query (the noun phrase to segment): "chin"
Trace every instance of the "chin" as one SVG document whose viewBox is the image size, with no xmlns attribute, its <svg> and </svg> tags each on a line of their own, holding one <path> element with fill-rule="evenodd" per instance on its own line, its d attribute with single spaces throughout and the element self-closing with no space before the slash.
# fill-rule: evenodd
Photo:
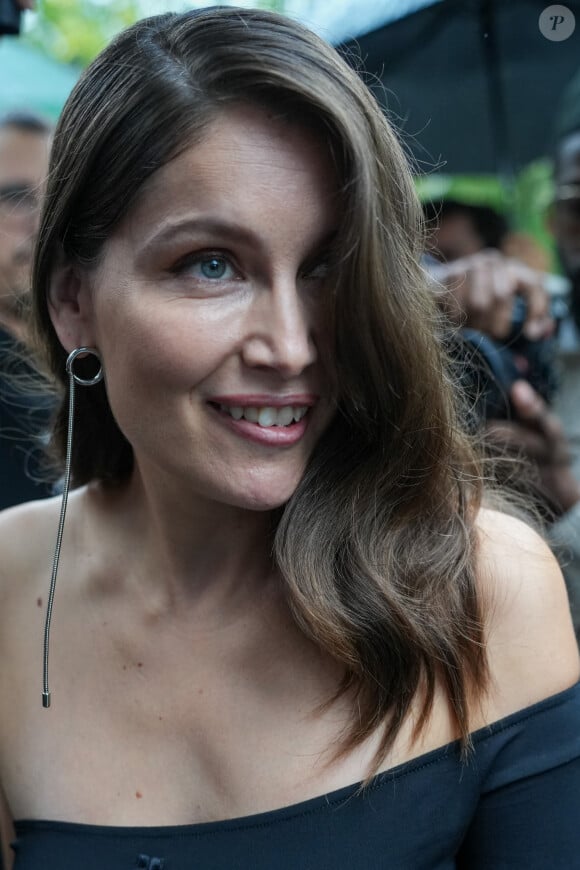
<svg viewBox="0 0 580 870">
<path fill-rule="evenodd" d="M 262 496 L 256 495 L 250 498 L 246 495 L 231 499 L 230 504 L 243 510 L 258 512 L 268 512 L 276 510 L 284 506 L 296 490 L 292 490 L 287 493 L 278 495 L 271 493 L 265 494 Z"/>
<path fill-rule="evenodd" d="M 300 481 L 301 475 L 296 478 L 286 482 L 262 481 L 258 484 L 249 485 L 241 491 L 224 493 L 221 500 L 243 510 L 259 512 L 266 512 L 276 510 L 284 506 L 293 495 Z"/>
</svg>

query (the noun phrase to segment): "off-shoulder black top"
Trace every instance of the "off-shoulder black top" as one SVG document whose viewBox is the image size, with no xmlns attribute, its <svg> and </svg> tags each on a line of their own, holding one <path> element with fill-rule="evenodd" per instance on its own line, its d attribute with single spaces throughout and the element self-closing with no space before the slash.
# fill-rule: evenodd
<svg viewBox="0 0 580 870">
<path fill-rule="evenodd" d="M 460 759 L 458 743 L 449 744 L 376 776 L 364 792 L 356 785 L 277 810 L 218 822 L 166 827 L 104 827 L 55 821 L 25 820 L 16 823 L 15 870 L 293 870 L 447 870 L 569 870 L 580 867 L 580 684 L 473 733 L 473 753 L 466 764 Z"/>
</svg>

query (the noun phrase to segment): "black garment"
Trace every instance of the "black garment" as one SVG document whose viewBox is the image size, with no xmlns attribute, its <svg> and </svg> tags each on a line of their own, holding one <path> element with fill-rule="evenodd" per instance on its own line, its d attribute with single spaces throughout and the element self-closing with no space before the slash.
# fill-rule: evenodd
<svg viewBox="0 0 580 870">
<path fill-rule="evenodd" d="M 363 795 L 353 786 L 282 809 L 236 819 L 212 823 L 153 828 L 120 828 L 38 821 L 21 821 L 16 824 L 15 870 L 124 870 L 141 867 L 147 870 L 570 870 L 580 867 L 580 684 L 474 733 L 474 751 L 467 765 L 461 762 L 456 742 L 378 775 Z"/>
<path fill-rule="evenodd" d="M 42 432 L 47 426 L 52 406 L 52 399 L 46 394 L 25 392 L 22 388 L 22 381 L 28 378 L 31 372 L 25 361 L 21 358 L 18 343 L 6 333 L 0 330 L 0 509 L 49 495 L 53 489 L 42 470 Z"/>
</svg>

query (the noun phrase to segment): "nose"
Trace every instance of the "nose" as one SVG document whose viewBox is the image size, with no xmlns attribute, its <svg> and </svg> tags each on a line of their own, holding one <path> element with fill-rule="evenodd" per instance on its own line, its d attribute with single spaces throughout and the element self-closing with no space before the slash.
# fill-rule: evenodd
<svg viewBox="0 0 580 870">
<path fill-rule="evenodd" d="M 279 278 L 272 282 L 271 286 L 262 288 L 257 292 L 248 314 L 247 333 L 244 340 L 242 354 L 245 364 L 254 368 L 268 368 L 277 370 L 283 377 L 290 378 L 299 375 L 317 360 L 318 354 L 315 337 L 315 313 L 301 294 L 296 278 Z"/>
</svg>

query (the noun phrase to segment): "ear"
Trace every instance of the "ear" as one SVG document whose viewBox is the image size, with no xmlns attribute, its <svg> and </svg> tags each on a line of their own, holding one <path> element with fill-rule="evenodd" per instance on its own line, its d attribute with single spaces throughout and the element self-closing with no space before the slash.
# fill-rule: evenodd
<svg viewBox="0 0 580 870">
<path fill-rule="evenodd" d="M 87 274 L 78 267 L 66 262 L 55 269 L 51 279 L 48 297 L 48 308 L 55 331 L 64 349 L 69 353 L 74 349 L 81 346 L 94 347 L 96 342 L 95 335 L 91 290 Z"/>
</svg>

